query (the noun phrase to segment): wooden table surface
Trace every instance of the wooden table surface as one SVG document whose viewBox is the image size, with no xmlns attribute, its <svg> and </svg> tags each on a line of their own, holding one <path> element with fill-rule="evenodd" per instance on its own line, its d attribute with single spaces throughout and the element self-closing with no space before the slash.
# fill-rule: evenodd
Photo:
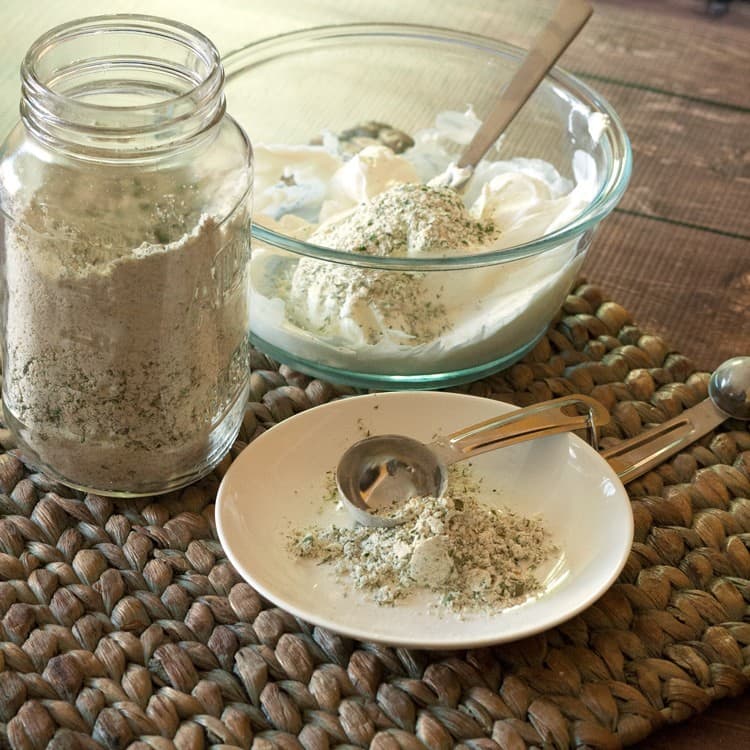
<svg viewBox="0 0 750 750">
<path fill-rule="evenodd" d="M 699 368 L 711 370 L 727 357 L 750 352 L 750 4 L 736 0 L 722 18 L 708 18 L 703 0 L 599 0 L 590 24 L 563 57 L 562 65 L 599 90 L 618 109 L 631 138 L 634 155 L 634 175 L 626 196 L 595 238 L 584 273 L 630 311 L 642 328 L 662 335 L 673 348 L 689 356 Z M 18 114 L 18 63 L 31 41 L 49 26 L 80 16 L 104 12 L 146 12 L 180 19 L 205 31 L 224 53 L 267 35 L 318 24 L 354 21 L 388 21 L 428 23 L 478 32 L 524 45 L 549 14 L 552 2 L 523 3 L 512 0 L 333 0 L 273 2 L 269 0 L 111 0 L 107 4 L 88 0 L 4 0 L 0 7 L 0 132 L 8 131 Z M 716 704 L 703 714 L 680 725 L 664 729 L 636 746 L 642 750 L 680 747 L 684 750 L 750 747 L 750 694 Z"/>
</svg>

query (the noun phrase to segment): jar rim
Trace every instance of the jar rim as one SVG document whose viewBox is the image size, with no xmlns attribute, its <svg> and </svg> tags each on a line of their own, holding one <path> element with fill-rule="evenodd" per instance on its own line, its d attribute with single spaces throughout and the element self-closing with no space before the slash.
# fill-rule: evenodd
<svg viewBox="0 0 750 750">
<path fill-rule="evenodd" d="M 60 136 L 62 130 L 76 131 L 83 137 L 95 135 L 103 146 L 107 138 L 116 139 L 134 135 L 148 135 L 196 118 L 204 121 L 199 129 L 223 115 L 224 72 L 219 53 L 212 41 L 200 31 L 178 21 L 145 14 L 110 14 L 80 18 L 49 29 L 31 44 L 21 64 L 22 96 L 22 119 L 49 137 Z M 180 88 L 152 87 L 160 97 L 146 102 L 111 104 L 88 100 L 58 89 L 55 84 L 68 78 L 92 76 L 97 72 L 124 68 L 154 72 L 167 80 L 180 82 Z M 69 64 L 62 66 L 46 59 L 63 45 L 80 42 L 101 34 L 116 34 L 165 43 L 164 49 L 152 56 L 119 50 L 72 58 Z M 191 57 L 186 62 L 180 50 L 187 51 Z M 45 63 L 51 69 L 44 71 Z"/>
</svg>

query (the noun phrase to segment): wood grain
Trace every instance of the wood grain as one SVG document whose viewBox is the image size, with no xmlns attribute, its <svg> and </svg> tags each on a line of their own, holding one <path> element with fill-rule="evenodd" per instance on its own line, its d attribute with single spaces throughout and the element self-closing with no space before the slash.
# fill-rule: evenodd
<svg viewBox="0 0 750 750">
<path fill-rule="evenodd" d="M 634 315 L 638 324 L 663 336 L 674 349 L 688 355 L 698 367 L 709 370 L 730 356 L 750 352 L 750 320 L 748 306 L 750 295 L 750 243 L 746 240 L 723 236 L 652 219 L 615 212 L 604 224 L 594 240 L 584 266 L 585 275 L 603 286 Z"/>
<path fill-rule="evenodd" d="M 717 21 L 704 15 L 705 4 L 678 0 L 655 3 L 609 0 L 596 4 L 596 14 L 585 35 L 569 50 L 565 63 L 570 67 L 584 66 L 585 78 L 602 77 L 594 85 L 611 101 L 622 118 L 633 144 L 634 170 L 630 186 L 618 210 L 604 224 L 584 268 L 591 279 L 603 285 L 632 312 L 640 324 L 659 332 L 700 366 L 710 370 L 728 356 L 750 353 L 750 110 L 738 105 L 750 102 L 750 88 L 747 83 L 750 66 L 750 5 L 733 2 L 730 14 Z M 583 48 L 596 48 L 617 37 L 623 49 L 606 55 L 584 55 Z"/>
<path fill-rule="evenodd" d="M 668 726 L 659 730 L 642 742 L 629 746 L 634 750 L 717 750 L 740 750 L 750 747 L 750 729 L 747 718 L 750 714 L 750 694 L 741 697 L 720 701 L 711 706 L 706 712 L 678 725 Z"/>
<path fill-rule="evenodd" d="M 750 158 L 750 112 L 729 110 L 684 99 L 631 89 L 616 84 L 604 83 L 597 87 L 613 104 L 624 122 L 632 144 L 634 167 L 630 186 L 621 204 L 625 209 L 724 232 L 729 232 L 750 238 Z"/>
<path fill-rule="evenodd" d="M 585 267 L 590 277 L 604 284 L 646 326 L 663 334 L 667 340 L 707 370 L 733 354 L 750 354 L 750 241 L 729 235 L 746 235 L 750 201 L 750 156 L 745 108 L 750 104 L 750 4 L 734 1 L 728 14 L 717 21 L 704 16 L 705 3 L 684 1 L 604 0 L 597 3 L 594 31 L 569 50 L 565 63 L 607 94 L 621 113 L 633 143 L 635 169 L 631 187 L 621 206 L 595 240 Z M 664 728 L 632 747 L 636 750 L 692 750 L 750 748 L 750 694 L 719 702 L 689 721 Z M 628 210 L 658 216 L 660 221 L 623 212 Z M 607 51 L 604 61 L 586 52 Z M 620 91 L 608 80 L 621 76 Z M 678 226 L 663 219 L 705 226 Z"/>
<path fill-rule="evenodd" d="M 747 72 L 750 68 L 750 47 L 747 42 L 750 25 L 750 13 L 744 3 L 734 0 L 731 13 L 717 20 L 705 15 L 706 2 L 694 1 L 600 0 L 586 34 L 579 38 L 567 53 L 564 64 L 570 70 L 601 79 L 611 78 L 622 81 L 633 87 L 642 87 L 720 103 L 725 107 L 750 107 L 750 88 L 747 84 Z"/>
</svg>

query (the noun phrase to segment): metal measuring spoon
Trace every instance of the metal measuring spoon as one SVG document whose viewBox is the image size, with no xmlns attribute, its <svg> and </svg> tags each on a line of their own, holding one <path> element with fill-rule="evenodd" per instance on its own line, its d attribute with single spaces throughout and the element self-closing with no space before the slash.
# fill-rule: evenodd
<svg viewBox="0 0 750 750">
<path fill-rule="evenodd" d="M 497 102 L 456 163 L 449 166 L 446 171 L 431 180 L 429 184 L 434 187 L 448 187 L 460 191 L 470 178 L 477 164 L 501 135 L 569 45 L 585 25 L 594 10 L 585 0 L 561 0 L 553 16 L 535 39 L 522 63 L 502 92 Z"/>
<path fill-rule="evenodd" d="M 342 456 L 336 470 L 336 482 L 342 500 L 358 522 L 368 526 L 394 526 L 399 524 L 398 508 L 411 497 L 441 496 L 446 490 L 448 465 L 498 448 L 552 434 L 583 428 L 587 428 L 592 446 L 597 450 L 596 429 L 610 421 L 609 411 L 595 399 L 581 395 L 574 395 L 536 405 L 476 424 L 426 444 L 407 436 L 385 435 L 369 437 L 351 446 Z M 731 417 L 745 420 L 750 419 L 750 357 L 736 357 L 725 362 L 712 374 L 709 385 L 709 398 L 679 415 L 602 453 L 624 483 L 632 481 Z M 562 408 L 576 405 L 586 407 L 585 414 L 567 415 Z"/>
<path fill-rule="evenodd" d="M 735 357 L 724 362 L 713 373 L 709 382 L 709 397 L 697 405 L 687 409 L 677 416 L 628 440 L 619 443 L 616 447 L 603 451 L 602 455 L 611 465 L 625 484 L 642 475 L 659 464 L 665 459 L 698 439 L 730 417 L 742 420 L 750 420 L 750 357 Z"/>
<path fill-rule="evenodd" d="M 473 425 L 444 437 L 439 437 L 428 445 L 409 437 L 398 435 L 380 435 L 367 438 L 351 446 L 342 456 L 336 470 L 336 481 L 340 496 L 357 521 L 367 526 L 395 526 L 401 521 L 384 514 L 394 511 L 411 497 L 442 496 L 447 486 L 447 466 L 491 450 L 544 436 L 583 428 L 587 429 L 590 442 L 597 448 L 597 428 L 611 421 L 609 412 L 601 403 L 587 396 L 573 395 L 535 405 Z M 582 414 L 566 414 L 563 408 L 581 405 L 586 411 Z"/>
</svg>

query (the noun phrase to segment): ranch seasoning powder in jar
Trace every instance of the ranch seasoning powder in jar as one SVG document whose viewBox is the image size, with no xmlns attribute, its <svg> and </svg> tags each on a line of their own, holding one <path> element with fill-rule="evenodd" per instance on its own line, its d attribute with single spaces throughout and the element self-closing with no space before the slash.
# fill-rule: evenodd
<svg viewBox="0 0 750 750">
<path fill-rule="evenodd" d="M 223 73 L 217 49 L 204 35 L 184 25 L 147 16 L 110 16 L 85 19 L 52 29 L 33 44 L 22 64 L 21 120 L 0 151 L 0 260 L 2 264 L 3 394 L 4 418 L 28 460 L 54 479 L 83 490 L 118 496 L 152 495 L 182 486 L 209 472 L 231 446 L 240 427 L 249 388 L 247 284 L 252 164 L 250 143 L 238 124 L 224 112 Z"/>
</svg>

